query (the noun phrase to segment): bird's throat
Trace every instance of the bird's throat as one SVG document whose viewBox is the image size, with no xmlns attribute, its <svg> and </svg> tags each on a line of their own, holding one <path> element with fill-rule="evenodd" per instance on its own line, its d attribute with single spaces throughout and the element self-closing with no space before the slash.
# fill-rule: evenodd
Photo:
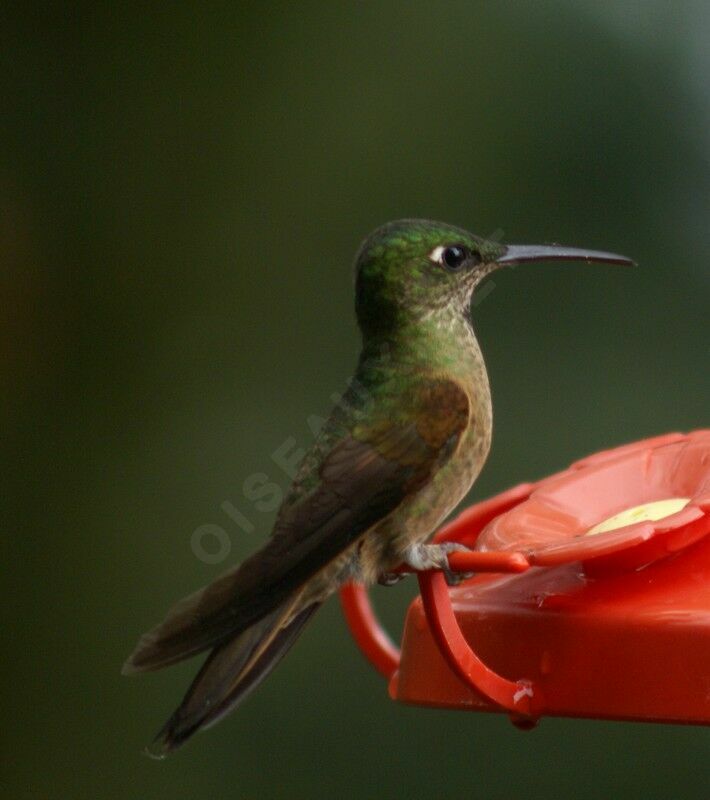
<svg viewBox="0 0 710 800">
<path fill-rule="evenodd" d="M 387 337 L 368 337 L 364 342 L 360 365 L 368 373 L 368 377 L 375 382 L 384 377 L 397 373 L 404 375 L 428 374 L 447 377 L 458 381 L 469 395 L 479 418 L 491 420 L 491 403 L 489 383 L 483 355 L 468 315 L 459 311 L 440 309 L 400 326 Z"/>
</svg>

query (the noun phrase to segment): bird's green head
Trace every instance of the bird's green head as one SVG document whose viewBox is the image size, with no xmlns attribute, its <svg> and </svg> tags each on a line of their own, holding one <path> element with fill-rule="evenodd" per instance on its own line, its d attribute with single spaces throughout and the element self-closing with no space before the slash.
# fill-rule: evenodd
<svg viewBox="0 0 710 800">
<path fill-rule="evenodd" d="M 467 311 L 475 285 L 487 275 L 505 249 L 500 243 L 487 241 L 456 227 L 444 223 L 421 220 L 402 220 L 386 224 L 373 232 L 363 243 L 356 258 L 356 311 L 362 331 L 388 330 L 399 322 L 413 321 L 422 316 L 430 316 L 438 312 Z"/>
<path fill-rule="evenodd" d="M 364 334 L 386 334 L 405 324 L 418 322 L 423 319 L 450 320 L 453 314 L 468 315 L 472 295 L 477 285 L 490 273 L 501 266 L 526 262 L 552 260 L 574 260 L 631 263 L 629 259 L 613 254 L 556 246 L 534 246 L 506 245 L 479 237 L 459 228 L 444 223 L 417 219 L 408 219 L 389 223 L 375 230 L 361 245 L 356 258 L 356 311 L 359 324 Z"/>
</svg>

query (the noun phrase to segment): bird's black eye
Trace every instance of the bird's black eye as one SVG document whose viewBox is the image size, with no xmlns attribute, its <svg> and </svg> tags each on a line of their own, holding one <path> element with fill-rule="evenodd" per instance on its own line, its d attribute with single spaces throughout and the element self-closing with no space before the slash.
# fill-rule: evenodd
<svg viewBox="0 0 710 800">
<path fill-rule="evenodd" d="M 464 247 L 459 245 L 453 245 L 443 249 L 441 256 L 441 263 L 449 269 L 452 270 L 457 270 L 463 265 L 467 258 L 468 253 Z"/>
</svg>

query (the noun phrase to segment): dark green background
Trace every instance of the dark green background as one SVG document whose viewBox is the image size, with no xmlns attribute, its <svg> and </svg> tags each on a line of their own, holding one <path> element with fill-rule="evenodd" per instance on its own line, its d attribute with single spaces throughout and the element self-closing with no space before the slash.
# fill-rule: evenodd
<svg viewBox="0 0 710 800">
<path fill-rule="evenodd" d="M 527 3 L 273 3 L 173 4 L 160 11 L 120 4 L 4 4 L 0 13 L 0 258 L 2 273 L 3 430 L 7 449 L 5 488 L 1 786 L 8 798 L 395 797 L 708 797 L 710 732 L 700 728 L 547 720 L 529 735 L 516 731 L 504 717 L 423 710 L 394 705 L 349 638 L 334 601 L 321 613 L 282 667 L 239 712 L 163 764 L 146 759 L 140 750 L 177 701 L 195 664 L 136 680 L 121 679 L 118 668 L 138 637 L 176 599 L 223 570 L 194 557 L 190 534 L 205 522 L 223 526 L 232 541 L 231 564 L 253 549 L 269 530 L 271 518 L 243 497 L 242 484 L 254 471 L 287 482 L 269 456 L 288 436 L 308 446 L 308 414 L 325 412 L 356 360 L 358 337 L 352 313 L 351 258 L 362 236 L 385 220 L 409 215 L 439 218 L 512 242 L 557 242 L 622 251 L 639 260 L 638 270 L 546 264 L 502 273 L 474 313 L 492 379 L 496 417 L 493 453 L 472 498 L 545 474 L 593 450 L 651 434 L 708 425 L 708 366 L 710 90 L 708 86 L 710 15 L 705 4 L 578 2 Z M 396 629 L 412 588 L 399 587 L 375 596 L 390 626 Z M 219 507 L 229 499 L 259 530 L 242 534 Z"/>
</svg>

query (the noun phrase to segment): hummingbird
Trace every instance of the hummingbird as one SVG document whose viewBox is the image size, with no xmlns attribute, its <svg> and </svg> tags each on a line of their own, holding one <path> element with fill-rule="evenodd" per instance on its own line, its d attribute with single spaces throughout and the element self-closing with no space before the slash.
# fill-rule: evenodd
<svg viewBox="0 0 710 800">
<path fill-rule="evenodd" d="M 468 492 L 483 467 L 492 441 L 492 402 L 485 363 L 471 321 L 471 303 L 474 290 L 491 272 L 509 265 L 555 260 L 631 264 L 631 260 L 617 254 L 559 246 L 504 245 L 442 222 L 408 219 L 388 223 L 368 235 L 355 258 L 355 310 L 363 344 L 353 378 L 305 457 L 282 504 L 271 535 L 261 549 L 205 587 L 177 603 L 158 626 L 143 635 L 123 667 L 124 674 L 155 670 L 210 651 L 180 704 L 156 736 L 149 753 L 161 758 L 236 708 L 278 664 L 323 602 L 348 581 L 393 583 L 402 565 L 415 570 L 442 569 L 453 583 L 447 556 L 462 545 L 428 543 L 434 532 Z"/>
</svg>

